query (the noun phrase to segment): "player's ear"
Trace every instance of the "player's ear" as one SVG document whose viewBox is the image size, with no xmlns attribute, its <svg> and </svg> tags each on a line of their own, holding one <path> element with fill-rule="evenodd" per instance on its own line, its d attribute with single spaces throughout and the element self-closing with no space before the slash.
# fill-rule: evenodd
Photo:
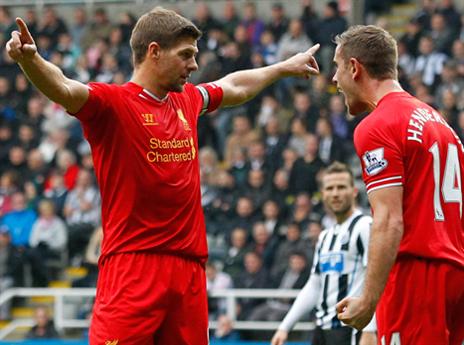
<svg viewBox="0 0 464 345">
<path fill-rule="evenodd" d="M 349 66 L 351 74 L 352 74 L 353 78 L 353 79 L 357 79 L 360 75 L 360 74 L 362 67 L 362 66 L 358 59 L 354 58 L 351 58 L 349 62 L 350 62 L 350 66 Z"/>
<path fill-rule="evenodd" d="M 153 41 L 154 42 L 150 42 L 150 43 L 147 50 L 147 57 L 153 59 L 158 60 L 161 54 L 161 48 L 159 44 L 157 42 Z"/>
</svg>

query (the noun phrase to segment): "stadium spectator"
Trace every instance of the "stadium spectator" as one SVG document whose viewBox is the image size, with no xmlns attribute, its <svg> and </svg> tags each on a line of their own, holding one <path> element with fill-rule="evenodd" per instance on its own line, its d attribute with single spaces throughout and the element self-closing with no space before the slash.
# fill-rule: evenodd
<svg viewBox="0 0 464 345">
<path fill-rule="evenodd" d="M 21 281 L 22 277 L 18 277 L 19 272 L 21 272 L 21 261 L 19 252 L 11 243 L 11 237 L 8 228 L 4 226 L 0 226 L 0 293 L 4 293 L 8 289 L 16 285 Z M 9 320 L 11 317 L 11 301 L 8 301 L 0 307 L 0 320 Z"/>
<path fill-rule="evenodd" d="M 303 24 L 300 19 L 295 18 L 290 21 L 287 32 L 285 32 L 279 41 L 276 54 L 277 61 L 282 61 L 295 54 L 309 48 L 313 43 L 306 35 L 303 29 Z M 292 92 L 296 86 L 300 84 L 300 81 L 294 78 L 286 78 L 279 81 L 276 85 L 276 95 L 279 102 L 285 106 L 289 106 L 289 101 L 291 98 Z"/>
<path fill-rule="evenodd" d="M 319 139 L 319 146 L 318 153 L 323 163 L 327 165 L 335 161 L 343 162 L 348 158 L 347 153 L 345 147 L 345 142 L 339 137 L 333 133 L 333 129 L 332 124 L 329 119 L 322 117 L 317 120 L 316 126 L 316 130 L 315 132 Z"/>
<path fill-rule="evenodd" d="M 268 270 L 271 268 L 274 258 L 275 251 L 278 244 L 278 240 L 277 236 L 273 236 L 273 234 L 268 232 L 263 222 L 257 222 L 253 224 L 252 233 L 252 243 L 248 247 L 248 249 L 257 253 L 262 257 L 264 267 Z"/>
<path fill-rule="evenodd" d="M 254 210 L 260 210 L 265 202 L 269 199 L 270 194 L 270 190 L 269 185 L 266 180 L 265 172 L 261 169 L 251 169 L 248 173 L 247 185 L 243 191 L 243 195 L 244 195 L 251 199 Z"/>
<path fill-rule="evenodd" d="M 82 34 L 80 43 L 83 52 L 86 52 L 91 46 L 94 41 L 102 42 L 100 41 L 108 39 L 112 28 L 112 25 L 104 8 L 97 8 L 94 12 L 92 21 L 87 25 L 85 30 Z"/>
<path fill-rule="evenodd" d="M 55 49 L 58 43 L 58 39 L 61 34 L 68 32 L 67 26 L 63 19 L 59 17 L 54 7 L 45 7 L 41 22 L 39 26 L 38 35 L 48 39 L 50 43 L 50 48 Z"/>
<path fill-rule="evenodd" d="M 273 178 L 270 197 L 271 199 L 275 200 L 278 204 L 282 214 L 282 218 L 285 218 L 289 210 L 291 205 L 295 199 L 294 195 L 290 193 L 289 186 L 289 173 L 284 169 L 278 169 L 275 173 Z"/>
<path fill-rule="evenodd" d="M 271 17 L 269 21 L 266 26 L 266 29 L 270 31 L 277 42 L 279 41 L 282 36 L 287 30 L 289 24 L 289 20 L 286 15 L 284 6 L 280 3 L 277 2 L 272 5 L 271 10 Z"/>
<path fill-rule="evenodd" d="M 265 228 L 268 234 L 273 237 L 280 237 L 279 230 L 282 224 L 282 220 L 283 216 L 278 202 L 270 198 L 270 199 L 265 202 L 262 208 L 262 213 L 263 217 L 262 221 Z"/>
<path fill-rule="evenodd" d="M 40 253 L 41 257 L 45 260 L 51 258 L 55 258 L 60 256 L 62 251 L 66 250 L 67 238 L 67 231 L 65 223 L 56 215 L 54 203 L 52 201 L 44 199 L 38 205 L 39 215 L 37 219 L 33 225 L 31 234 L 29 240 L 29 244 L 31 248 L 36 248 Z"/>
<path fill-rule="evenodd" d="M 231 276 L 228 274 L 219 270 L 217 266 L 214 262 L 208 261 L 205 268 L 207 292 L 209 293 L 212 291 L 216 290 L 233 289 L 233 282 Z M 227 302 L 225 298 L 214 298 L 208 297 L 208 305 L 209 319 L 214 320 L 219 315 L 226 312 Z"/>
<path fill-rule="evenodd" d="M 231 229 L 238 227 L 245 229 L 251 235 L 252 224 L 258 219 L 256 213 L 257 209 L 254 204 L 254 200 L 248 196 L 242 194 L 237 198 L 237 202 L 235 208 L 235 214 L 232 219 L 231 218 L 228 225 Z"/>
<path fill-rule="evenodd" d="M 12 210 L 12 196 L 14 192 L 18 191 L 20 185 L 19 180 L 19 175 L 14 171 L 5 171 L 0 177 L 0 216 L 4 215 Z"/>
<path fill-rule="evenodd" d="M 444 15 L 440 13 L 433 13 L 431 20 L 431 31 L 428 33 L 434 42 L 436 51 L 443 53 L 449 56 L 451 55 L 451 50 L 454 39 L 456 38 L 454 29 L 452 29 L 448 26 Z"/>
<path fill-rule="evenodd" d="M 446 55 L 440 52 L 435 49 L 435 44 L 433 40 L 430 36 L 424 36 L 420 39 L 419 48 L 419 54 L 416 60 L 414 71 L 414 73 L 421 75 L 423 83 L 432 89 L 436 88 L 439 81 L 439 76 L 447 59 Z"/>
<path fill-rule="evenodd" d="M 270 173 L 270 177 L 272 177 L 279 166 L 283 151 L 286 145 L 287 139 L 286 135 L 280 126 L 278 118 L 275 116 L 271 116 L 268 120 L 264 127 L 263 141 L 265 148 L 265 153 L 266 157 L 265 159 L 268 163 L 267 171 Z"/>
<path fill-rule="evenodd" d="M 15 24 L 9 8 L 5 6 L 0 6 L 0 35 L 4 38 L 8 37 L 12 34 L 11 33 L 15 28 Z"/>
<path fill-rule="evenodd" d="M 103 235 L 103 230 L 101 226 L 95 228 L 91 236 L 85 252 L 84 260 L 82 265 L 87 271 L 85 276 L 76 280 L 72 282 L 72 287 L 96 287 L 97 280 L 98 274 L 98 261 L 100 257 L 101 253 L 101 247 Z"/>
<path fill-rule="evenodd" d="M 229 342 L 234 341 L 238 341 L 241 339 L 239 331 L 234 330 L 233 326 L 233 322 L 227 315 L 223 314 L 217 318 L 217 327 L 213 334 L 211 338 L 213 340 Z"/>
<path fill-rule="evenodd" d="M 317 177 L 319 173 L 325 165 L 319 156 L 319 142 L 317 137 L 311 133 L 304 137 L 304 152 L 302 156 L 296 160 L 291 169 L 289 179 L 290 183 L 289 186 L 290 190 L 293 194 L 297 194 L 303 192 L 309 193 L 311 195 L 318 190 Z"/>
<path fill-rule="evenodd" d="M 310 270 L 307 264 L 307 258 L 305 253 L 301 252 L 292 252 L 288 259 L 288 264 L 284 271 L 277 273 L 278 274 L 270 279 L 269 287 L 276 289 L 301 289 L 307 281 L 310 273 Z M 266 302 L 258 306 L 252 310 L 248 319 L 252 321 L 278 321 L 282 319 L 289 310 L 291 306 L 290 300 L 283 298 L 267 299 Z"/>
<path fill-rule="evenodd" d="M 249 1 L 244 4 L 243 9 L 243 18 L 240 25 L 244 27 L 246 31 L 246 36 L 248 41 L 253 48 L 258 47 L 260 39 L 262 33 L 265 29 L 265 23 L 259 18 L 257 16 L 256 3 Z"/>
<path fill-rule="evenodd" d="M 269 278 L 268 271 L 263 267 L 262 258 L 256 252 L 248 251 L 244 257 L 244 270 L 242 269 L 240 273 L 234 281 L 234 287 L 242 289 L 261 289 L 269 287 Z M 247 298 L 240 298 L 237 305 L 238 313 L 238 318 L 242 320 L 246 319 L 254 308 L 263 303 L 263 301 L 259 299 Z"/>
<path fill-rule="evenodd" d="M 287 144 L 288 149 L 292 149 L 296 153 L 297 157 L 301 157 L 305 155 L 305 150 L 307 137 L 309 133 L 306 127 L 306 121 L 302 118 L 298 117 L 294 117 L 291 121 L 290 126 L 290 133 Z M 285 155 L 289 152 L 285 149 L 283 152 L 284 164 L 286 157 Z M 291 169 L 294 166 L 292 161 L 290 165 L 289 163 L 286 167 Z"/>
<path fill-rule="evenodd" d="M 309 132 L 314 134 L 317 121 L 320 115 L 320 111 L 318 107 L 314 104 L 310 95 L 306 90 L 299 90 L 294 93 L 293 99 L 294 117 L 297 117 L 303 120 L 306 128 Z"/>
<path fill-rule="evenodd" d="M 320 111 L 320 116 L 326 116 L 325 112 L 327 111 L 329 105 L 330 99 L 329 86 L 327 76 L 322 73 L 314 78 L 312 84 L 312 88 L 308 91 L 311 99 L 314 104 Z"/>
<path fill-rule="evenodd" d="M 232 38 L 236 27 L 240 24 L 240 20 L 233 0 L 227 0 L 224 4 L 222 14 L 220 20 L 224 31 L 229 38 Z"/>
<path fill-rule="evenodd" d="M 271 276 L 276 276 L 287 268 L 288 263 L 288 259 L 293 252 L 301 252 L 306 253 L 307 249 L 305 244 L 302 239 L 301 234 L 301 229 L 297 223 L 290 223 L 287 227 L 286 232 L 286 236 L 285 240 L 281 241 L 278 246 L 275 252 L 274 257 L 273 264 L 270 272 Z"/>
<path fill-rule="evenodd" d="M 259 140 L 259 134 L 255 131 L 254 131 L 248 118 L 244 115 L 240 115 L 233 118 L 233 126 L 231 134 L 227 138 L 224 156 L 224 160 L 228 166 L 232 166 L 232 155 L 235 150 L 240 149 L 246 149 L 253 142 Z"/>
<path fill-rule="evenodd" d="M 93 177 L 91 172 L 81 169 L 78 174 L 75 188 L 67 194 L 63 210 L 68 228 L 68 247 L 70 260 L 76 259 L 75 265 L 79 264 L 84 254 L 84 250 L 95 227 L 100 224 L 100 195 L 93 182 Z"/>
<path fill-rule="evenodd" d="M 337 1 L 328 1 L 324 7 L 323 15 L 318 25 L 318 32 L 316 42 L 321 43 L 320 56 L 320 60 L 325 63 L 321 67 L 325 75 L 330 75 L 333 68 L 332 58 L 335 47 L 333 40 L 336 35 L 344 31 L 347 27 L 347 21 L 340 13 L 338 3 Z"/>
<path fill-rule="evenodd" d="M 438 4 L 437 8 L 437 12 L 443 15 L 447 26 L 452 29 L 451 36 L 456 37 L 459 33 L 462 27 L 461 16 L 454 4 L 454 0 L 441 0 Z"/>
<path fill-rule="evenodd" d="M 269 65 L 278 62 L 277 58 L 278 44 L 274 36 L 270 30 L 265 30 L 262 34 L 260 40 L 260 45 L 256 48 L 255 52 L 261 54 L 264 64 Z"/>
<path fill-rule="evenodd" d="M 26 335 L 26 339 L 58 339 L 59 335 L 54 326 L 52 321 L 49 316 L 49 312 L 48 307 L 44 306 L 39 306 L 35 308 L 34 315 L 35 325 L 28 331 Z"/>
<path fill-rule="evenodd" d="M 10 232 L 13 245 L 18 248 L 25 248 L 29 247 L 29 243 L 32 227 L 37 218 L 37 215 L 35 211 L 27 208 L 24 192 L 20 191 L 15 191 L 11 196 L 11 211 L 5 213 L 1 220 L 1 225 L 6 227 Z"/>
<path fill-rule="evenodd" d="M 401 36 L 399 40 L 404 46 L 406 51 L 412 58 L 416 58 L 419 54 L 419 43 L 421 36 L 425 33 L 421 29 L 420 23 L 416 19 L 411 19 L 406 26 L 405 33 Z"/>
<path fill-rule="evenodd" d="M 237 283 L 238 278 L 243 270 L 244 257 L 248 249 L 248 239 L 249 235 L 247 230 L 242 228 L 234 228 L 231 233 L 230 238 L 230 246 L 227 251 L 225 258 L 223 259 L 224 265 L 223 271 L 231 276 L 232 280 Z"/>
</svg>

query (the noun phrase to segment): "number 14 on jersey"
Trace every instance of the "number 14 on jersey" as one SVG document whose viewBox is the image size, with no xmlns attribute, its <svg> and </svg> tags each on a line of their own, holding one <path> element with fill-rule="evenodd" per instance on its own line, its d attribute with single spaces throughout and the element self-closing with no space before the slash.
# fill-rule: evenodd
<svg viewBox="0 0 464 345">
<path fill-rule="evenodd" d="M 447 153 L 443 177 L 441 179 L 441 164 L 443 164 L 440 160 L 440 153 L 438 143 L 436 142 L 430 147 L 429 151 L 433 157 L 434 196 L 434 205 L 435 221 L 444 221 L 445 217 L 443 212 L 440 195 L 441 194 L 445 203 L 459 203 L 460 215 L 462 218 L 462 199 L 461 176 L 460 164 L 458 156 L 458 147 L 454 144 L 448 144 Z"/>
</svg>

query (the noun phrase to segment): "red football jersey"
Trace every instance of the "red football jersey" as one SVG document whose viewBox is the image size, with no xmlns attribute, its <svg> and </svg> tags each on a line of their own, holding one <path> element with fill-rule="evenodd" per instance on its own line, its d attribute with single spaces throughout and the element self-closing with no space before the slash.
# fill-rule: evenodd
<svg viewBox="0 0 464 345">
<path fill-rule="evenodd" d="M 361 161 L 363 172 L 363 177 L 368 193 L 380 188 L 395 186 L 404 186 L 403 209 L 404 234 L 399 249 L 399 256 L 405 255 L 428 258 L 447 260 L 464 267 L 464 226 L 462 214 L 463 204 L 462 196 L 464 163 L 464 149 L 457 135 L 437 111 L 405 92 L 395 92 L 388 94 L 380 100 L 375 110 L 361 122 L 355 130 L 354 141 L 357 153 Z"/>
<path fill-rule="evenodd" d="M 102 257 L 114 253 L 138 251 L 151 251 L 171 253 L 204 261 L 207 257 L 207 250 L 205 226 L 201 202 L 197 138 L 197 121 L 199 114 L 213 110 L 218 107 L 222 99 L 222 89 L 211 83 L 198 86 L 186 84 L 182 93 L 170 93 L 162 100 L 133 82 L 122 86 L 99 83 L 89 83 L 89 99 L 82 109 L 75 115 L 82 123 L 85 136 L 91 145 L 96 175 L 102 196 L 102 222 L 104 233 L 102 248 Z"/>
</svg>

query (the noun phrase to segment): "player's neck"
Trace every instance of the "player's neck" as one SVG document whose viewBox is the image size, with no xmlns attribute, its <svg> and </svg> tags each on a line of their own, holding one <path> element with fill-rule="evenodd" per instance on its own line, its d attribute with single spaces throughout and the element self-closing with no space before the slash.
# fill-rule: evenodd
<svg viewBox="0 0 464 345">
<path fill-rule="evenodd" d="M 346 212 L 338 214 L 335 215 L 336 219 L 336 223 L 339 225 L 343 223 L 349 218 L 353 215 L 354 211 L 354 208 L 352 207 Z"/>
<path fill-rule="evenodd" d="M 167 96 L 167 91 L 160 87 L 154 80 L 158 79 L 152 75 L 154 74 L 148 72 L 143 68 L 136 68 L 131 79 L 131 83 L 132 82 L 142 87 L 147 90 L 154 95 L 159 99 L 163 99 Z"/>
<path fill-rule="evenodd" d="M 393 79 L 381 80 L 382 81 L 370 79 L 368 87 L 367 85 L 366 90 L 370 90 L 366 94 L 366 102 L 368 105 L 368 110 L 369 112 L 373 110 L 377 107 L 378 102 L 386 95 L 393 92 L 400 92 L 404 91 L 398 81 Z"/>
</svg>

